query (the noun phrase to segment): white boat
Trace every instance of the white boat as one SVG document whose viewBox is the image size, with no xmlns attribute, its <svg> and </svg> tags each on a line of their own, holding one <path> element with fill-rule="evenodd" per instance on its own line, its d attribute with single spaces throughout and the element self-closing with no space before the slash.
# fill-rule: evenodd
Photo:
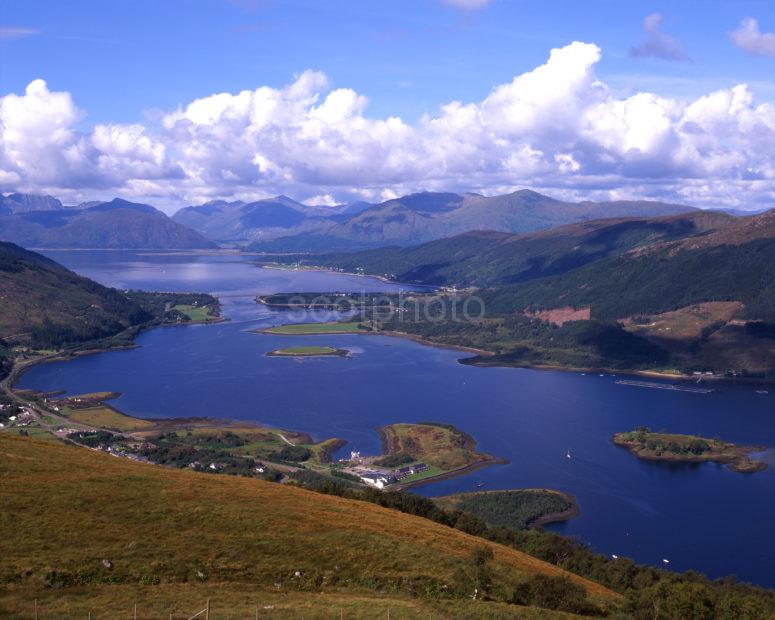
<svg viewBox="0 0 775 620">
<path fill-rule="evenodd" d="M 670 560 L 666 559 L 662 559 L 662 562 L 665 564 L 669 564 L 670 562 Z"/>
<path fill-rule="evenodd" d="M 756 393 L 759 394 L 767 394 L 769 393 L 768 390 L 756 390 Z"/>
<path fill-rule="evenodd" d="M 615 554 L 612 554 L 611 556 L 613 560 L 619 559 L 619 556 Z"/>
<path fill-rule="evenodd" d="M 569 451 L 566 451 L 566 458 L 570 459 L 571 457 L 571 455 Z"/>
</svg>

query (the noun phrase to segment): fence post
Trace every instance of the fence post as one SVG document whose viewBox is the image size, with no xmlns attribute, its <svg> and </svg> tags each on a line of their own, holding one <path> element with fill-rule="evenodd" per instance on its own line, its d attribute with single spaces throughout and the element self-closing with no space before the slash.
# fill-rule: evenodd
<svg viewBox="0 0 775 620">
<path fill-rule="evenodd" d="M 133 620 L 137 620 L 137 605 L 135 602 L 134 606 L 133 615 Z"/>
<path fill-rule="evenodd" d="M 38 601 L 36 598 L 34 601 L 34 619 L 37 620 L 38 620 Z"/>
<path fill-rule="evenodd" d="M 210 616 L 210 600 L 208 597 L 206 605 L 206 612 L 205 616 L 206 620 L 209 620 Z"/>
</svg>

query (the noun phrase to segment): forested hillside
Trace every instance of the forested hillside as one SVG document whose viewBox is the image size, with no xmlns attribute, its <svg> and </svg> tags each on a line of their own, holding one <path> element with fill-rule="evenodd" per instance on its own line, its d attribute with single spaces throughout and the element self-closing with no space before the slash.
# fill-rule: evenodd
<svg viewBox="0 0 775 620">
<path fill-rule="evenodd" d="M 380 329 L 409 333 L 435 341 L 482 349 L 497 355 L 479 359 L 475 363 L 715 373 L 734 377 L 775 378 L 775 281 L 768 266 L 775 262 L 775 210 L 743 218 L 709 211 L 662 218 L 601 220 L 525 235 L 477 232 L 407 248 L 392 248 L 354 253 L 294 257 L 301 262 L 381 275 L 400 281 L 456 287 L 464 291 L 452 294 L 445 302 L 456 307 L 458 318 L 468 298 L 484 311 L 475 321 L 450 320 L 439 313 L 442 301 L 417 297 L 416 309 L 375 320 Z"/>
<path fill-rule="evenodd" d="M 208 295 L 198 295 L 166 293 L 162 294 L 135 292 L 128 293 L 106 287 L 72 272 L 50 259 L 12 244 L 0 242 L 0 350 L 0 365 L 9 360 L 8 350 L 14 346 L 37 349 L 56 349 L 113 337 L 127 330 L 158 321 L 189 320 L 173 308 L 180 304 L 193 304 L 217 308 L 217 301 Z"/>
<path fill-rule="evenodd" d="M 563 273 L 607 257 L 619 255 L 635 248 L 652 246 L 657 243 L 696 237 L 725 226 L 735 219 L 731 216 L 716 212 L 692 212 L 687 214 L 657 218 L 626 218 L 598 220 L 555 228 L 535 233 L 518 235 L 491 231 L 476 231 L 411 247 L 391 247 L 352 253 L 322 254 L 298 257 L 299 262 L 387 276 L 398 281 L 422 284 L 488 287 L 527 281 Z"/>
</svg>

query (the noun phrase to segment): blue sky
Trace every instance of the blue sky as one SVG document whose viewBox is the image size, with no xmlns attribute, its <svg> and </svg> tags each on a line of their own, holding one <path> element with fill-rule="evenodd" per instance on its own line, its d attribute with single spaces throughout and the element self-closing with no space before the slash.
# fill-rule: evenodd
<svg viewBox="0 0 775 620">
<path fill-rule="evenodd" d="M 585 1 L 431 0 L 365 1 L 263 0 L 141 0 L 83 1 L 2 0 L 0 12 L 0 95 L 22 94 L 33 79 L 44 79 L 49 93 L 68 93 L 78 111 L 69 129 L 86 136 L 98 124 L 143 124 L 166 148 L 165 157 L 183 148 L 158 133 L 159 118 L 195 100 L 219 93 L 236 93 L 265 86 L 281 89 L 307 69 L 323 72 L 329 81 L 319 96 L 338 88 L 350 89 L 369 100 L 361 113 L 370 120 L 397 116 L 415 128 L 424 115 L 439 116 L 439 107 L 449 102 L 482 103 L 495 88 L 546 63 L 550 50 L 578 41 L 597 45 L 603 54 L 594 67 L 595 79 L 605 83 L 614 99 L 624 100 L 642 90 L 686 104 L 710 93 L 746 82 L 754 99 L 751 106 L 775 101 L 775 58 L 768 53 L 766 34 L 775 32 L 775 3 L 770 0 L 653 2 L 610 0 Z M 421 178 L 407 181 L 399 174 L 387 174 L 360 186 L 315 174 L 289 185 L 304 197 L 357 198 L 424 186 Z M 95 170 L 72 175 L 72 180 L 25 174 L 18 160 L 5 166 L 9 181 L 0 185 L 5 190 L 12 184 L 67 193 L 137 192 L 139 188 L 94 178 Z M 678 58 L 666 58 L 672 51 L 634 57 L 631 51 L 645 41 L 644 18 L 658 13 L 657 31 L 679 46 Z M 745 18 L 754 18 L 763 36 L 760 48 L 738 46 L 728 37 Z M 162 196 L 173 202 L 207 195 L 181 187 L 164 190 L 159 175 L 145 180 L 149 196 Z M 220 196 L 283 190 L 276 175 L 272 183 L 249 176 L 237 188 L 223 187 Z M 564 184 L 557 191 L 608 191 L 610 184 Z M 484 187 L 485 178 L 460 176 L 450 185 Z M 167 169 L 172 176 L 191 173 L 184 163 Z M 501 174 L 492 189 L 506 188 Z M 320 177 L 321 190 L 313 190 L 311 180 Z M 773 198 L 769 188 L 757 201 Z M 299 177 L 292 169 L 284 178 Z"/>
<path fill-rule="evenodd" d="M 141 120 L 149 108 L 167 109 L 216 92 L 234 92 L 263 85 L 281 86 L 297 73 L 309 68 L 323 70 L 336 86 L 346 86 L 370 97 L 369 114 L 381 117 L 396 113 L 410 120 L 450 100 L 476 101 L 484 98 L 492 87 L 544 62 L 548 50 L 576 40 L 596 43 L 604 50 L 597 74 L 626 94 L 644 88 L 664 95 L 695 96 L 743 81 L 757 85 L 757 95 L 775 99 L 775 66 L 770 58 L 751 58 L 728 42 L 727 35 L 747 15 L 757 16 L 763 30 L 775 31 L 775 4 L 772 0 L 648 2 L 614 0 L 575 2 L 569 0 L 533 2 L 499 0 L 475 11 L 462 10 L 438 0 L 369 1 L 347 0 L 191 0 L 3 1 L 2 26 L 22 26 L 41 30 L 39 35 L 2 44 L 1 92 L 20 92 L 34 78 L 45 78 L 53 90 L 70 90 L 93 122 Z M 629 58 L 629 50 L 641 40 L 643 17 L 657 11 L 665 14 L 665 30 L 684 42 L 689 62 Z"/>
</svg>

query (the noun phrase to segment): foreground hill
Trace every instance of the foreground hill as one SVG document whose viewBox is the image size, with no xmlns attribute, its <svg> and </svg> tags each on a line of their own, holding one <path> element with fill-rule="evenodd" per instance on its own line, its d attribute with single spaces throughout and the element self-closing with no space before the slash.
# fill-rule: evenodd
<svg viewBox="0 0 775 620">
<path fill-rule="evenodd" d="M 325 221 L 315 229 L 280 238 L 271 243 L 255 243 L 252 248 L 261 251 L 314 251 L 390 245 L 411 245 L 475 230 L 486 230 L 519 233 L 542 230 L 565 224 L 607 217 L 654 216 L 677 214 L 691 211 L 690 207 L 645 201 L 596 203 L 592 202 L 571 203 L 562 201 L 528 190 L 521 190 L 511 194 L 489 197 L 476 194 L 436 193 L 430 192 L 410 195 L 378 204 L 348 217 Z"/>
<path fill-rule="evenodd" d="M 3 580 L 0 608 L 10 615 L 28 613 L 30 601 L 37 597 L 44 618 L 91 611 L 115 617 L 131 609 L 130 601 L 137 602 L 140 617 L 167 615 L 173 609 L 193 612 L 202 607 L 206 597 L 216 598 L 222 606 L 216 611 L 251 618 L 256 604 L 275 604 L 278 612 L 296 609 L 309 618 L 331 613 L 333 603 L 349 611 L 345 617 L 391 608 L 403 617 L 522 617 L 540 616 L 518 606 L 495 602 L 508 590 L 538 577 L 566 577 L 599 606 L 617 605 L 622 599 L 608 589 L 518 551 L 427 520 L 369 504 L 253 479 L 211 475 L 146 465 L 50 441 L 16 438 L 0 433 L 3 529 L 16 532 L 0 541 L 0 570 Z M 471 601 L 476 586 L 495 601 Z M 489 584 L 480 583 L 476 572 L 486 567 Z M 552 612 L 542 611 L 540 617 L 554 617 Z M 238 593 L 250 590 L 250 598 Z"/>
<path fill-rule="evenodd" d="M 18 211 L 0 216 L 0 240 L 10 241 L 26 247 L 69 248 L 148 249 L 177 249 L 212 248 L 216 245 L 197 232 L 172 220 L 152 206 L 125 201 L 117 198 L 109 202 L 98 203 L 82 208 L 71 208 Z M 40 203 L 33 203 L 33 207 L 40 207 Z"/>
</svg>

